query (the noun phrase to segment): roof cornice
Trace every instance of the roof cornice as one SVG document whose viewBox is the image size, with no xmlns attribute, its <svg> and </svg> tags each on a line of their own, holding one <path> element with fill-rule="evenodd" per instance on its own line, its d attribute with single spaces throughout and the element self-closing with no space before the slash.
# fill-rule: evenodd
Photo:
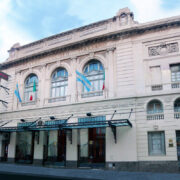
<svg viewBox="0 0 180 180">
<path fill-rule="evenodd" d="M 180 16 L 175 16 L 177 17 L 173 17 L 156 21 L 148 22 L 150 23 L 135 24 L 131 27 L 112 32 L 105 34 L 100 35 L 91 37 L 86 39 L 74 42 L 61 46 L 56 47 L 46 50 L 29 55 L 9 61 L 0 64 L 0 70 L 6 69 L 14 65 L 16 65 L 20 63 L 27 62 L 27 61 L 41 57 L 43 57 L 65 51 L 81 47 L 83 45 L 91 44 L 96 42 L 100 42 L 110 40 L 115 40 L 120 38 L 123 37 L 123 38 L 135 35 L 142 34 L 146 32 L 155 31 L 169 28 L 174 27 L 179 27 L 180 25 Z M 46 38 L 24 46 L 19 47 L 19 48 L 23 48 L 27 46 L 29 46 L 35 43 L 39 43 L 46 40 L 59 36 L 68 35 L 66 34 L 71 33 L 74 31 L 79 31 L 83 29 L 84 28 L 88 28 L 96 26 L 99 22 L 103 24 L 108 22 L 109 21 L 113 20 L 113 18 L 106 20 L 91 24 L 91 25 L 86 26 L 62 33 L 52 36 Z"/>
</svg>

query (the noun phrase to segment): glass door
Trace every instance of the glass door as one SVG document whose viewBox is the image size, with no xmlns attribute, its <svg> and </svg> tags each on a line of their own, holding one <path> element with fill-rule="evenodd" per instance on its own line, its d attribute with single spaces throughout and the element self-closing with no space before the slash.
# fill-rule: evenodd
<svg viewBox="0 0 180 180">
<path fill-rule="evenodd" d="M 5 140 L 3 140 L 2 143 L 2 156 L 1 160 L 3 161 L 7 161 L 8 155 L 8 144 L 9 142 Z"/>
<path fill-rule="evenodd" d="M 78 132 L 78 138 L 79 136 L 78 141 L 79 141 L 78 144 L 78 164 L 81 168 L 81 166 L 84 167 L 89 166 L 88 159 L 88 129 L 79 129 Z"/>
<path fill-rule="evenodd" d="M 89 129 L 89 162 L 94 163 L 92 164 L 96 163 L 100 165 L 104 163 L 105 163 L 105 128 L 93 128 Z"/>
<path fill-rule="evenodd" d="M 66 134 L 64 130 L 59 130 L 58 133 L 58 157 L 57 161 L 59 162 L 59 165 L 63 165 L 61 166 L 65 165 L 66 157 Z"/>
<path fill-rule="evenodd" d="M 21 163 L 26 163 L 31 164 L 33 162 L 34 146 L 34 136 L 35 136 L 34 132 L 19 132 L 17 133 L 16 146 L 16 152 L 15 161 Z"/>
<path fill-rule="evenodd" d="M 91 128 L 87 129 L 80 129 L 78 135 L 79 139 L 78 146 L 78 163 L 79 167 L 104 167 L 105 159 L 105 128 Z"/>
<path fill-rule="evenodd" d="M 59 166 L 63 166 L 65 165 L 66 155 L 66 134 L 64 130 L 58 130 L 60 131 L 54 130 L 52 131 L 45 131 L 44 138 L 44 143 L 43 164 L 46 165 L 51 165 L 51 164 Z"/>
</svg>

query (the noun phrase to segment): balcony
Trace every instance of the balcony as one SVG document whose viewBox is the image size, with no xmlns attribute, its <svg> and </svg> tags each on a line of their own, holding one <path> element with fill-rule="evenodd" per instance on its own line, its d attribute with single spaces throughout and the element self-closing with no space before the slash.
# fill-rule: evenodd
<svg viewBox="0 0 180 180">
<path fill-rule="evenodd" d="M 84 98 L 98 96 L 103 96 L 103 91 L 92 91 L 94 92 L 89 92 L 83 93 L 81 94 L 81 98 Z"/>
<path fill-rule="evenodd" d="M 37 103 L 37 100 L 33 100 L 35 101 L 25 101 L 21 103 L 21 106 L 25 106 L 34 105 Z"/>
<path fill-rule="evenodd" d="M 160 120 L 164 119 L 164 114 L 154 114 L 150 115 L 147 115 L 147 120 Z"/>
<path fill-rule="evenodd" d="M 180 119 L 180 107 L 178 106 L 179 107 L 174 107 L 174 119 Z"/>
<path fill-rule="evenodd" d="M 152 85 L 151 88 L 152 91 L 156 91 L 163 90 L 163 88 L 162 84 L 158 84 L 156 85 Z"/>
<path fill-rule="evenodd" d="M 176 82 L 178 83 L 171 83 L 171 88 L 174 89 L 176 88 L 180 88 L 180 82 Z"/>
<path fill-rule="evenodd" d="M 149 110 L 147 112 L 147 120 L 160 120 L 164 119 L 164 115 L 162 107 L 161 109 L 157 109 Z"/>
<path fill-rule="evenodd" d="M 51 103 L 61 101 L 66 101 L 66 96 L 62 96 L 60 97 L 50 98 L 48 99 L 48 103 Z"/>
</svg>

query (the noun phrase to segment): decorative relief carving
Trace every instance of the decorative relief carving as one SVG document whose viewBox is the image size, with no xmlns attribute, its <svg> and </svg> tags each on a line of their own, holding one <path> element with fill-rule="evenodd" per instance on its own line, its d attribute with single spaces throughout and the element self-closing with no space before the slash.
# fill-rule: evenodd
<svg viewBox="0 0 180 180">
<path fill-rule="evenodd" d="M 102 31 L 107 29 L 107 25 L 106 24 L 104 25 L 100 25 L 102 26 L 95 27 L 91 29 L 85 30 L 80 34 L 80 37 L 84 36 L 95 33 Z"/>
<path fill-rule="evenodd" d="M 52 41 L 48 42 L 48 46 L 55 45 L 53 44 L 63 43 L 61 42 L 67 41 L 72 39 L 72 36 L 71 35 L 67 35 L 69 36 L 61 37 L 51 40 Z"/>
<path fill-rule="evenodd" d="M 178 42 L 174 42 L 176 43 L 172 43 L 166 44 L 164 43 L 157 46 L 153 46 L 148 48 L 148 50 L 149 56 L 153 56 L 164 55 L 170 53 L 179 52 Z"/>
</svg>

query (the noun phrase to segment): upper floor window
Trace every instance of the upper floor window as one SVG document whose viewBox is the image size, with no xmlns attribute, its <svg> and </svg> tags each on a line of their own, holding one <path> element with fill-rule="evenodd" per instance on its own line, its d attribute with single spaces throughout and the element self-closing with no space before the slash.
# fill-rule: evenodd
<svg viewBox="0 0 180 180">
<path fill-rule="evenodd" d="M 25 83 L 24 96 L 24 100 L 25 102 L 30 101 L 35 101 L 37 98 L 38 82 L 38 78 L 35 74 L 31 74 L 26 78 Z"/>
<path fill-rule="evenodd" d="M 180 82 L 180 64 L 174 64 L 176 65 L 172 65 L 170 66 L 171 72 L 171 81 L 174 82 Z"/>
<path fill-rule="evenodd" d="M 180 112 L 180 98 L 179 98 L 175 100 L 174 105 L 174 112 Z"/>
<path fill-rule="evenodd" d="M 154 114 L 163 113 L 163 108 L 162 103 L 158 100 L 153 100 L 149 102 L 147 106 L 147 114 Z"/>
<path fill-rule="evenodd" d="M 68 78 L 68 71 L 67 73 L 66 69 L 62 68 L 59 68 L 53 72 L 51 79 L 51 97 L 53 98 L 65 96 L 67 95 Z"/>
<path fill-rule="evenodd" d="M 91 60 L 84 68 L 83 73 L 84 71 L 84 74 L 88 79 L 91 83 L 90 90 L 91 92 L 96 91 L 102 91 L 103 87 L 104 79 L 104 69 L 101 63 L 97 60 Z M 84 86 L 83 88 L 83 92 L 87 92 L 86 88 Z"/>
</svg>

